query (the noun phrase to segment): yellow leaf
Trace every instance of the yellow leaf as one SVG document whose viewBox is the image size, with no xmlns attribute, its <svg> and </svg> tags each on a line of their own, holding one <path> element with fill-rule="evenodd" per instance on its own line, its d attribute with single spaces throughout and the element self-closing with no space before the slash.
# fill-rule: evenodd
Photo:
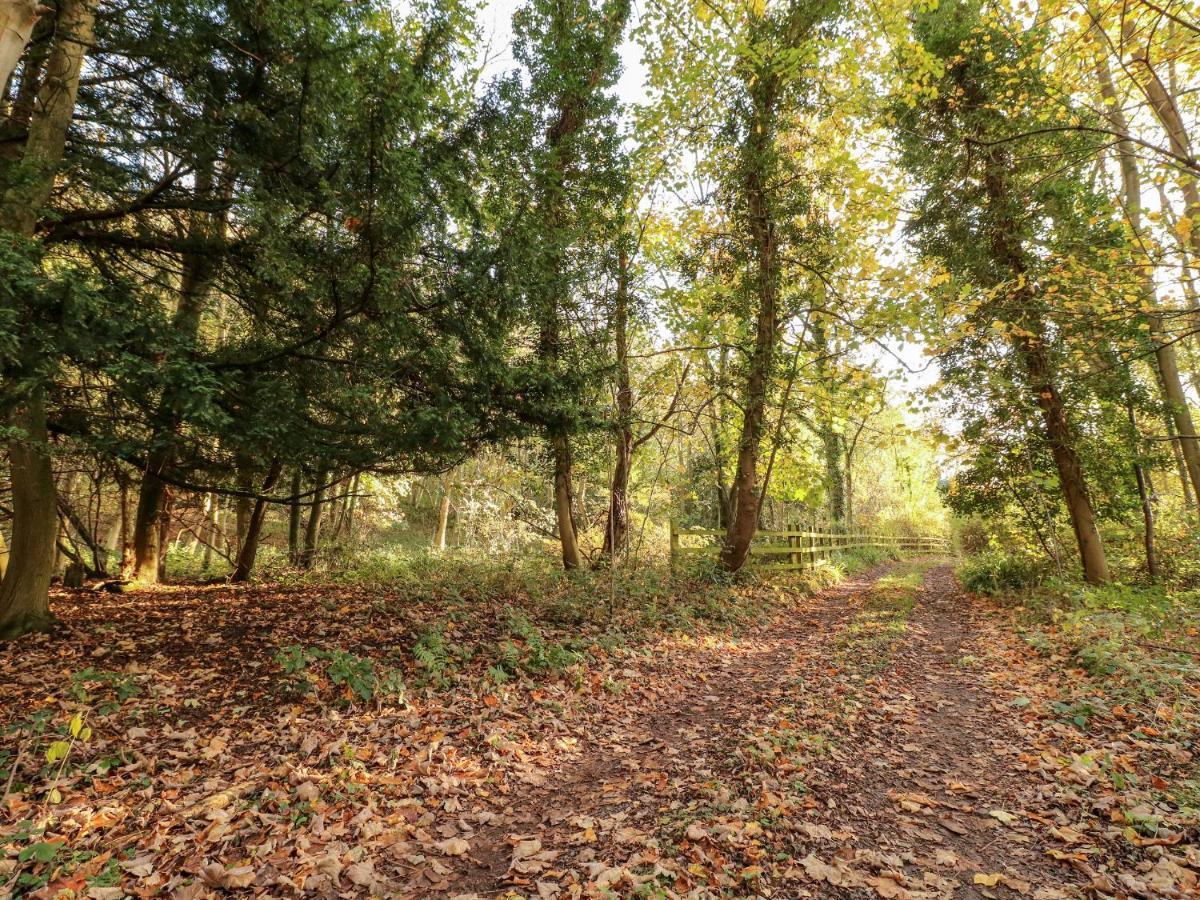
<svg viewBox="0 0 1200 900">
<path fill-rule="evenodd" d="M 985 873 L 975 873 L 973 877 L 973 883 L 989 887 L 995 887 L 1003 877 L 1001 873 L 983 874 Z"/>
</svg>

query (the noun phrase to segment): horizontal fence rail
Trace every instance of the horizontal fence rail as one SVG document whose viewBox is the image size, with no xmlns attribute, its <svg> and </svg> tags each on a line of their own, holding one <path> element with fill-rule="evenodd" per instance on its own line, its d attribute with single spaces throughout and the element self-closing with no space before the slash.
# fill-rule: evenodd
<svg viewBox="0 0 1200 900">
<path fill-rule="evenodd" d="M 901 555 L 914 554 L 947 553 L 951 548 L 949 538 L 937 535 L 898 535 L 852 530 L 841 532 L 795 531 L 760 531 L 755 535 L 745 569 L 783 571 L 810 568 L 819 560 L 828 560 L 838 553 L 865 548 L 891 549 Z M 726 531 L 719 529 L 679 528 L 671 522 L 670 539 L 671 566 L 686 558 L 717 557 Z M 709 542 L 699 545 L 684 543 L 687 538 L 706 538 Z"/>
</svg>

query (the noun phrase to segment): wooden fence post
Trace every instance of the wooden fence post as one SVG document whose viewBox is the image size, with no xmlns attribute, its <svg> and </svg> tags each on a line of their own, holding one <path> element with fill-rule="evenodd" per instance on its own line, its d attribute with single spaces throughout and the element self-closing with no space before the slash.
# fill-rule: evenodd
<svg viewBox="0 0 1200 900">
<path fill-rule="evenodd" d="M 680 538 L 677 530 L 675 521 L 671 518 L 670 523 L 670 543 L 669 566 L 671 571 L 675 572 L 678 553 L 680 545 Z"/>
</svg>

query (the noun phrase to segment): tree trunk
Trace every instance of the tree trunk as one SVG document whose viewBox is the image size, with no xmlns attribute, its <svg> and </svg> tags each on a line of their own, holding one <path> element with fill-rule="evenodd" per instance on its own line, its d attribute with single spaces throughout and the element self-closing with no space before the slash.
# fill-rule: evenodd
<svg viewBox="0 0 1200 900">
<path fill-rule="evenodd" d="M 544 260 L 549 277 L 539 299 L 539 356 L 551 371 L 560 372 L 564 359 L 562 339 L 564 301 L 571 291 L 564 256 L 565 246 L 559 243 L 565 220 L 567 188 L 576 162 L 575 138 L 588 124 L 592 115 L 594 95 L 599 89 L 612 51 L 620 43 L 629 14 L 630 4 L 623 3 L 607 16 L 596 47 L 588 53 L 595 66 L 589 71 L 579 71 L 579 76 L 562 79 L 554 105 L 554 116 L 544 138 L 551 157 L 549 177 L 539 186 L 543 232 L 547 240 Z M 583 564 L 573 513 L 572 491 L 573 473 L 569 425 L 557 425 L 548 435 L 553 467 L 553 501 L 564 569 L 578 569 Z M 552 30 L 565 47 L 570 45 L 570 36 L 577 25 L 569 3 L 553 5 Z"/>
<path fill-rule="evenodd" d="M 134 540 L 133 580 L 145 584 L 157 582 L 161 576 L 163 555 L 162 536 L 151 534 L 166 517 L 162 504 L 166 495 L 161 477 L 175 461 L 177 435 L 183 420 L 184 397 L 178 387 L 168 385 L 153 416 L 155 428 L 139 495 Z M 185 347 L 197 342 L 202 315 L 218 272 L 218 256 L 206 249 L 184 254 L 178 296 L 172 326 Z M 225 231 L 226 213 L 196 209 L 191 212 L 188 221 L 188 237 L 198 242 L 210 243 Z M 218 187 L 213 157 L 197 160 L 194 191 L 197 198 L 209 202 L 226 196 L 231 182 L 226 172 L 224 187 Z M 242 508 L 239 504 L 239 550 L 241 545 Z M 248 502 L 245 515 L 249 515 Z"/>
<path fill-rule="evenodd" d="M 629 365 L 628 324 L 629 310 L 629 251 L 622 239 L 618 259 L 618 272 L 614 303 L 613 325 L 614 329 L 617 383 L 616 400 L 616 452 L 602 555 L 613 560 L 625 552 L 627 544 L 629 522 L 628 496 L 634 449 L 633 418 L 633 395 Z"/>
<path fill-rule="evenodd" d="M 557 527 L 561 548 L 564 568 L 570 570 L 581 567 L 582 561 L 573 515 L 572 484 L 572 457 L 569 439 L 564 436 L 558 436 L 551 439 L 551 448 L 553 463 L 553 492 Z"/>
<path fill-rule="evenodd" d="M 44 402 L 40 393 L 30 399 L 10 417 L 10 424 L 24 433 L 22 437 L 11 439 L 8 444 L 12 482 L 13 525 L 9 553 L 10 563 L 0 584 L 0 640 L 14 637 L 32 630 L 43 630 L 53 622 L 48 603 L 48 588 L 53 574 L 59 525 L 56 509 L 54 481 L 50 458 Z"/>
<path fill-rule="evenodd" d="M 0 91 L 4 90 L 33 34 L 35 26 L 47 8 L 35 0 L 0 0 Z"/>
<path fill-rule="evenodd" d="M 1148 576 L 1155 581 L 1159 575 L 1155 546 L 1155 516 L 1153 502 L 1153 490 L 1149 474 L 1139 462 L 1134 460 L 1133 467 L 1143 518 L 1143 540 Z M 1127 409 L 1133 440 L 1137 441 L 1139 434 L 1137 421 L 1133 403 L 1129 401 Z"/>
<path fill-rule="evenodd" d="M 48 601 L 48 589 L 52 573 L 57 525 L 55 488 L 49 453 L 44 388 L 38 385 L 24 391 L 25 397 L 13 403 L 9 422 L 24 433 L 8 441 L 14 512 L 9 565 L 0 584 L 0 637 L 9 638 L 33 629 L 44 628 L 52 621 Z M 31 120 L 24 148 L 24 160 L 31 164 L 29 177 L 6 189 L 0 209 L 0 227 L 22 237 L 32 238 L 37 220 L 53 192 L 56 172 L 63 156 L 67 131 L 73 115 L 83 57 L 93 41 L 94 0 L 61 0 L 57 20 L 57 36 L 47 62 L 36 111 Z M 20 397 L 20 388 L 6 383 L 3 387 L 6 397 Z M 34 357 L 21 360 L 32 370 L 43 361 Z M 37 352 L 37 348 L 22 348 L 22 356 Z"/>
<path fill-rule="evenodd" d="M 991 251 L 993 258 L 1011 273 L 1013 281 L 1023 286 L 1014 289 L 1010 298 L 1013 312 L 1008 314 L 1014 327 L 1011 339 L 1015 354 L 1025 372 L 1032 398 L 1042 413 L 1044 434 L 1058 473 L 1060 486 L 1076 539 L 1085 579 L 1090 583 L 1107 583 L 1110 577 L 1085 478 L 1065 406 L 1055 381 L 1053 369 L 1047 349 L 1045 324 L 1037 310 L 1037 296 L 1028 281 L 1024 248 L 1019 243 L 1008 183 L 1008 162 L 1003 150 L 994 148 L 988 155 L 984 175 L 984 183 L 992 216 Z"/>
<path fill-rule="evenodd" d="M 162 555 L 161 540 L 161 521 L 166 485 L 152 470 L 148 470 L 144 476 L 139 490 L 133 530 L 133 566 L 130 574 L 131 580 L 144 584 L 153 584 L 159 582 L 160 560 Z"/>
<path fill-rule="evenodd" d="M 777 75 L 769 70 L 759 73 L 750 88 L 752 111 L 742 159 L 745 180 L 743 188 L 754 268 L 750 278 L 757 304 L 754 345 L 746 364 L 746 375 L 742 397 L 743 419 L 733 486 L 733 516 L 727 528 L 720 563 L 726 571 L 738 571 L 745 565 L 757 527 L 759 514 L 758 463 L 765 419 L 769 383 L 779 338 L 778 302 L 779 263 L 777 257 L 776 237 L 768 183 L 769 158 L 773 153 L 774 128 Z"/>
<path fill-rule="evenodd" d="M 254 566 L 262 528 L 269 503 L 260 496 L 255 501 L 247 526 L 245 538 L 239 550 L 234 571 L 231 577 L 232 582 L 243 582 L 249 580 Z M 282 471 L 282 459 L 275 457 L 262 483 L 261 493 L 266 494 L 274 487 Z"/>
<path fill-rule="evenodd" d="M 356 472 L 351 482 L 350 489 L 350 495 L 347 503 L 344 517 L 346 534 L 348 539 L 353 537 L 354 523 L 358 497 L 361 481 L 361 472 Z M 339 523 L 339 533 L 341 530 L 341 523 Z"/>
<path fill-rule="evenodd" d="M 1200 497 L 1200 445 L 1180 376 L 1176 351 L 1172 338 L 1165 331 L 1153 278 L 1153 271 L 1142 237 L 1142 195 L 1137 150 L 1132 141 L 1121 138 L 1116 145 L 1121 174 L 1124 212 L 1133 237 L 1135 255 L 1139 260 L 1141 290 L 1148 311 L 1146 317 L 1153 343 L 1160 384 L 1168 414 L 1173 421 L 1193 497 Z M 1177 153 L 1191 151 L 1174 102 L 1151 68 L 1146 92 Z M 1105 114 L 1114 130 L 1120 134 L 1128 134 L 1128 123 L 1120 106 L 1103 47 L 1098 46 L 1096 71 Z M 1200 199 L 1194 179 L 1184 176 L 1194 196 L 1189 200 L 1189 215 L 1200 214 Z"/>
<path fill-rule="evenodd" d="M 449 484 L 444 479 L 439 503 L 437 523 L 433 540 L 434 551 L 441 552 L 445 551 L 447 544 L 447 537 L 448 523 L 451 505 Z"/>
<path fill-rule="evenodd" d="M 99 540 L 84 520 L 76 512 L 67 497 L 60 495 L 58 502 L 59 511 L 73 529 L 92 556 L 93 566 L 88 568 L 88 573 L 93 576 L 106 576 L 106 553 Z"/>
<path fill-rule="evenodd" d="M 312 499 L 305 532 L 304 546 L 300 560 L 301 568 L 310 569 L 314 564 L 319 543 L 325 492 L 326 488 L 325 483 L 329 475 L 328 470 L 321 470 L 317 476 L 318 489 Z"/>
<path fill-rule="evenodd" d="M 296 565 L 300 560 L 301 506 L 298 496 L 302 489 L 302 477 L 298 468 L 292 475 L 291 484 L 291 491 L 292 499 L 289 505 L 289 545 L 288 560 L 291 565 Z"/>
<path fill-rule="evenodd" d="M 210 512 L 207 522 L 207 537 L 203 557 L 203 568 L 206 572 L 211 569 L 214 548 L 221 537 L 221 496 L 216 494 L 210 494 L 211 502 Z"/>
</svg>

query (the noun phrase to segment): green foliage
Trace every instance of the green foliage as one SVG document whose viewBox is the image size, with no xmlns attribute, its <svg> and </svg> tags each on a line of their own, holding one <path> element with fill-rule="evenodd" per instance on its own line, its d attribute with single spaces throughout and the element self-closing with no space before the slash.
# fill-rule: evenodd
<svg viewBox="0 0 1200 900">
<path fill-rule="evenodd" d="M 581 661 L 585 657 L 581 653 L 571 650 L 556 642 L 548 642 L 540 631 L 528 617 L 520 613 L 510 612 L 507 629 L 510 638 L 500 643 L 497 648 L 497 660 L 491 670 L 496 673 L 504 672 L 503 681 L 521 672 L 537 675 L 548 674 L 558 675 Z"/>
<path fill-rule="evenodd" d="M 1042 583 L 1047 575 L 1043 565 L 1035 558 L 1022 554 L 1011 554 L 998 551 L 988 551 L 967 557 L 957 568 L 956 575 L 965 589 L 972 592 L 994 595 L 1033 588 Z"/>
<path fill-rule="evenodd" d="M 290 645 L 280 649 L 273 658 L 281 667 L 284 674 L 292 678 L 292 687 L 302 693 L 313 687 L 304 674 L 313 671 L 314 664 L 320 664 L 315 674 L 322 675 L 331 685 L 342 688 L 364 702 L 386 698 L 403 701 L 406 691 L 401 674 L 392 668 L 378 668 L 373 660 L 341 650 L 328 650 Z"/>
<path fill-rule="evenodd" d="M 425 679 L 436 684 L 444 684 L 453 667 L 452 647 L 446 638 L 443 625 L 426 629 L 418 637 L 412 648 L 412 654 L 417 665 Z"/>
</svg>

